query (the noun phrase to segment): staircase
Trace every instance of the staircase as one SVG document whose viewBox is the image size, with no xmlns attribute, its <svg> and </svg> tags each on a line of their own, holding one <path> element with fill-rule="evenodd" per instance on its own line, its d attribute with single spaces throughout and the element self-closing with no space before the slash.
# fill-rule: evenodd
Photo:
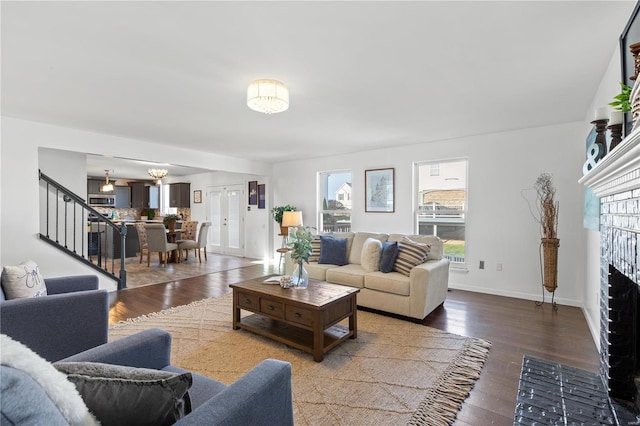
<svg viewBox="0 0 640 426">
<path fill-rule="evenodd" d="M 42 216 L 40 228 L 40 239 L 46 242 L 80 262 L 92 268 L 101 274 L 116 281 L 118 290 L 126 288 L 126 268 L 125 261 L 126 257 L 125 246 L 127 229 L 124 224 L 116 225 L 86 203 L 84 199 L 75 194 L 51 178 L 39 171 Z M 107 248 L 113 249 L 116 239 L 120 240 L 121 256 L 118 262 L 114 258 L 109 259 L 102 254 L 108 252 Z M 107 232 L 111 228 L 114 232 Z"/>
</svg>

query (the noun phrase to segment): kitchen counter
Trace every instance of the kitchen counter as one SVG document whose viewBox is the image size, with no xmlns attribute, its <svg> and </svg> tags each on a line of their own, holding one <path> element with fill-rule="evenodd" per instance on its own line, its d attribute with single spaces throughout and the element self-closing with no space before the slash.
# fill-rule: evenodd
<svg viewBox="0 0 640 426">
<path fill-rule="evenodd" d="M 105 223 L 91 223 L 91 232 L 95 233 L 99 232 L 101 234 L 100 243 L 102 256 L 109 258 L 120 258 L 122 253 L 122 245 L 119 232 L 111 227 L 107 227 Z M 136 257 L 139 249 L 139 242 L 137 230 L 133 222 L 124 222 L 127 227 L 127 232 L 125 242 L 125 257 Z M 114 222 L 115 224 L 119 224 L 118 222 Z"/>
</svg>

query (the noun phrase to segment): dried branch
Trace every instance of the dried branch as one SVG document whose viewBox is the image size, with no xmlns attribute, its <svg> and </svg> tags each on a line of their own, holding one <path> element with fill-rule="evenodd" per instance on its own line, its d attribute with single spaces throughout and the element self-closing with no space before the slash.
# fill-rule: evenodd
<svg viewBox="0 0 640 426">
<path fill-rule="evenodd" d="M 544 238 L 557 238 L 557 232 L 559 205 L 554 199 L 556 190 L 553 184 L 552 177 L 549 173 L 542 173 L 537 179 L 534 186 L 537 193 L 538 205 L 538 220 L 542 227 L 542 234 Z"/>
</svg>

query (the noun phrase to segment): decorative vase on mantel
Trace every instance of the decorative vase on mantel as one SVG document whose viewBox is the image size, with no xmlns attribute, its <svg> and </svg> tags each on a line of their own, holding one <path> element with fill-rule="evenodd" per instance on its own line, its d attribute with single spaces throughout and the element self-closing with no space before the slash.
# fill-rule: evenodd
<svg viewBox="0 0 640 426">
<path fill-rule="evenodd" d="M 309 281 L 309 276 L 308 271 L 304 267 L 304 262 L 298 262 L 294 270 L 292 275 L 293 283 L 293 287 L 297 289 L 307 289 Z"/>
</svg>

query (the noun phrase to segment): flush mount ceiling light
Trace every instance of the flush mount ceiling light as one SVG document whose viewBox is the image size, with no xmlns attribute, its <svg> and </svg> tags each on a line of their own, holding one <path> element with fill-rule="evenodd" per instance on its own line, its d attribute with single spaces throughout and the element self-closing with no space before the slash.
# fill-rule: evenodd
<svg viewBox="0 0 640 426">
<path fill-rule="evenodd" d="M 268 114 L 279 113 L 287 110 L 289 106 L 289 92 L 285 85 L 280 81 L 269 79 L 254 80 L 248 87 L 247 92 L 247 104 L 250 109 Z"/>
<path fill-rule="evenodd" d="M 152 177 L 157 180 L 162 179 L 168 175 L 168 170 L 166 169 L 148 169 L 148 174 Z"/>
<path fill-rule="evenodd" d="M 109 178 L 109 170 L 107 169 L 105 169 L 105 183 L 101 188 L 101 192 L 110 192 L 114 191 L 114 187 L 113 184 L 110 183 Z"/>
</svg>

